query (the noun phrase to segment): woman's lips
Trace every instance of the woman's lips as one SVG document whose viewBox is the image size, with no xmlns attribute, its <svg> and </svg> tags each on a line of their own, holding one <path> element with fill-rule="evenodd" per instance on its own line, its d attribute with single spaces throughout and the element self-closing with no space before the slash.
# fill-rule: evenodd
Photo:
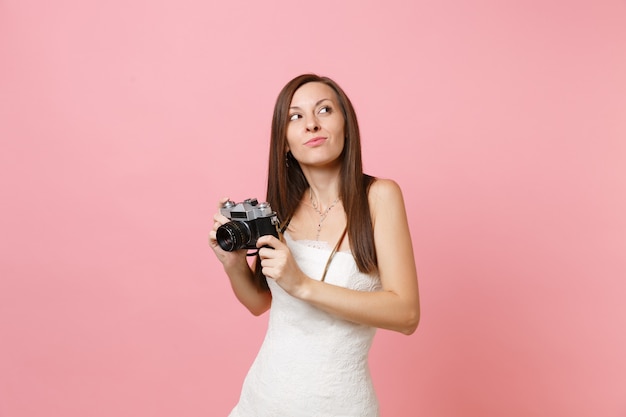
<svg viewBox="0 0 626 417">
<path fill-rule="evenodd" d="M 316 137 L 311 139 L 306 142 L 305 143 L 306 146 L 313 147 L 321 145 L 322 143 L 326 141 L 326 138 L 324 137 Z"/>
</svg>

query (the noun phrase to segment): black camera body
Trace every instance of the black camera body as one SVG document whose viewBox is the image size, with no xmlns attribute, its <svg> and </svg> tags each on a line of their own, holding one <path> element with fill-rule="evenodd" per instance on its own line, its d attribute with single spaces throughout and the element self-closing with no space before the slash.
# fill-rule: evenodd
<svg viewBox="0 0 626 417">
<path fill-rule="evenodd" d="M 231 220 L 218 228 L 216 232 L 216 238 L 219 245 L 225 251 L 233 251 L 241 249 L 256 249 L 256 244 L 259 237 L 266 235 L 272 235 L 278 238 L 280 233 L 278 232 L 279 224 L 278 217 L 267 202 L 261 203 L 255 198 L 250 198 L 238 203 L 228 200 L 222 207 L 219 212 Z"/>
</svg>

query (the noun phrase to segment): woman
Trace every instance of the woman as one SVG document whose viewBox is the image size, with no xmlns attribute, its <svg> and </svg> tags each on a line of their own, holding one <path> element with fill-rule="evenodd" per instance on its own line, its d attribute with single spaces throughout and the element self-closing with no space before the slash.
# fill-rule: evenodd
<svg viewBox="0 0 626 417">
<path fill-rule="evenodd" d="M 223 252 L 216 240 L 216 229 L 230 220 L 217 212 L 210 236 L 210 244 L 223 266 L 238 300 L 254 314 L 259 315 L 271 308 L 266 338 L 245 380 L 239 402 L 231 413 L 231 417 L 289 416 L 378 416 L 378 406 L 367 364 L 367 356 L 376 327 L 412 334 L 419 321 L 419 300 L 416 269 L 402 194 L 397 184 L 391 180 L 374 178 L 363 174 L 359 130 L 353 106 L 343 90 L 331 79 L 306 73 L 290 81 L 278 95 L 273 117 L 270 149 L 267 200 L 283 222 L 284 232 L 281 239 L 271 235 L 262 236 L 257 240 L 258 255 L 252 268 L 246 262 L 246 251 Z"/>
</svg>

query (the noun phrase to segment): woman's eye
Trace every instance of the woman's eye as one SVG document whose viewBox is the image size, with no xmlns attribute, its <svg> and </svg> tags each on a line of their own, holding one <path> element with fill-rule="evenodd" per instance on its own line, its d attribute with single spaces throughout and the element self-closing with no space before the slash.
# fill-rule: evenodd
<svg viewBox="0 0 626 417">
<path fill-rule="evenodd" d="M 329 113 L 333 110 L 328 106 L 323 106 L 325 107 L 320 108 L 319 113 Z"/>
<path fill-rule="evenodd" d="M 292 121 L 296 120 L 300 118 L 300 115 L 298 114 L 293 114 L 289 116 L 289 120 Z"/>
</svg>

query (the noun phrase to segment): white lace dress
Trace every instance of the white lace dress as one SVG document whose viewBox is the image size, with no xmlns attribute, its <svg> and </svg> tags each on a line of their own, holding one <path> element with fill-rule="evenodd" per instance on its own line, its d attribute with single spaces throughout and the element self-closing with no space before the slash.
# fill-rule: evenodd
<svg viewBox="0 0 626 417">
<path fill-rule="evenodd" d="M 272 280 L 267 279 L 273 297 L 267 333 L 261 348 L 245 379 L 239 402 L 231 412 L 230 417 L 374 417 L 379 416 L 377 399 L 373 387 L 368 366 L 368 354 L 376 329 L 337 318 L 289 295 Z M 362 291 L 375 291 L 380 289 L 380 282 L 377 276 L 367 275 L 359 272 L 353 257 L 349 252 L 338 252 L 332 261 L 325 280 L 327 283 Z M 331 250 L 327 244 L 319 248 L 319 242 L 295 241 L 285 234 L 286 241 L 296 261 L 305 274 L 316 279 L 321 276 Z"/>
</svg>

